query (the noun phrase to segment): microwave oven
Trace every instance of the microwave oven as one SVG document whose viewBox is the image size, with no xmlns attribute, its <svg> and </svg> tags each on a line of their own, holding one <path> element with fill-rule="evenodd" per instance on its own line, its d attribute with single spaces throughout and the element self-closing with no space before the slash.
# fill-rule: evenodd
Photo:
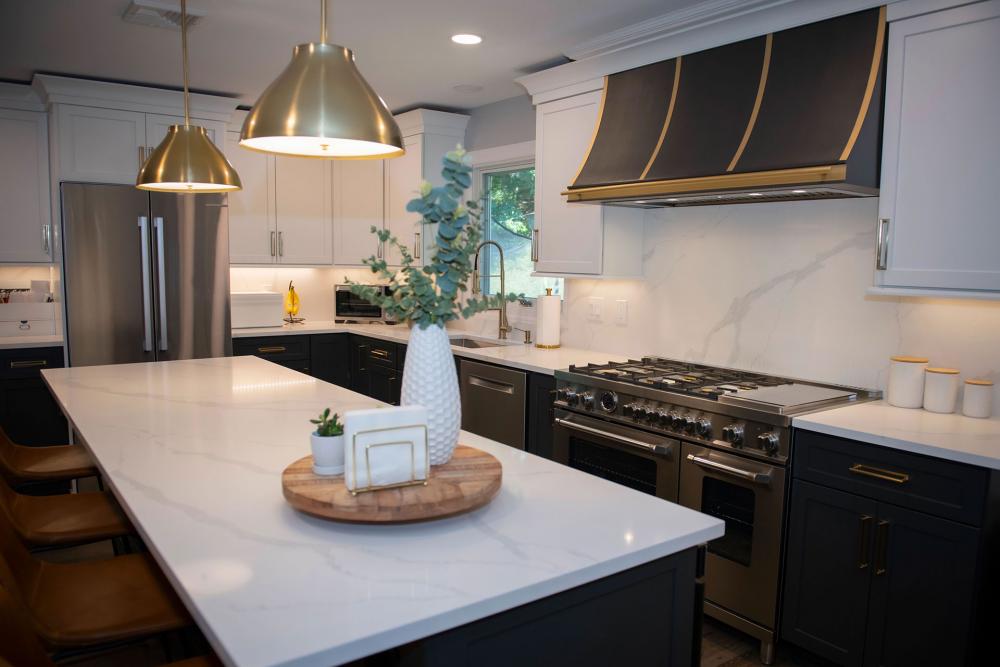
<svg viewBox="0 0 1000 667">
<path fill-rule="evenodd" d="M 391 317 L 380 306 L 352 293 L 350 285 L 335 285 L 335 320 L 340 321 L 377 321 L 389 323 L 394 323 Z M 384 285 L 371 285 L 386 295 L 391 294 L 391 287 Z"/>
</svg>

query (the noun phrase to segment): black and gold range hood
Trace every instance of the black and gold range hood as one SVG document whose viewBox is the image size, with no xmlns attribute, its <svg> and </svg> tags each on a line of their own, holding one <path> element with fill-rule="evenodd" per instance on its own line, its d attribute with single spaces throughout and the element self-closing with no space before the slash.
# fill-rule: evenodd
<svg viewBox="0 0 1000 667">
<path fill-rule="evenodd" d="M 883 78 L 886 22 L 883 7 L 794 28 L 653 64 L 606 77 L 599 116 L 588 152 L 573 183 L 564 192 L 569 201 L 643 207 L 655 207 L 869 196 L 878 195 Z"/>
</svg>

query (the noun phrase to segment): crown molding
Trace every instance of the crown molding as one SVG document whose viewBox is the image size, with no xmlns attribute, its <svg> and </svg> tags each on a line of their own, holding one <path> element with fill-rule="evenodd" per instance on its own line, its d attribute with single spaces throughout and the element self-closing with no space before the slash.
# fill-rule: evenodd
<svg viewBox="0 0 1000 667">
<path fill-rule="evenodd" d="M 150 87 L 36 73 L 31 84 L 46 107 L 56 104 L 70 104 L 83 106 L 172 115 L 183 115 L 183 92 Z M 238 99 L 198 93 L 190 93 L 190 112 L 192 117 L 207 120 L 228 122 L 238 104 Z"/>
<path fill-rule="evenodd" d="M 0 108 L 15 109 L 29 111 L 34 111 L 45 112 L 45 106 L 37 94 L 30 85 L 4 82 L 0 82 Z"/>
<path fill-rule="evenodd" d="M 460 138 L 464 137 L 466 127 L 469 119 L 469 115 L 453 113 L 421 108 L 405 112 L 394 116 L 403 136 L 410 136 L 427 133 L 435 134 L 452 135 Z"/>
<path fill-rule="evenodd" d="M 573 87 L 615 73 L 734 42 L 886 4 L 886 0 L 840 0 L 833 2 L 826 0 L 707 0 L 694 6 L 672 12 L 594 39 L 568 51 L 567 55 L 578 57 L 575 61 L 515 79 L 532 97 L 535 104 L 564 96 Z"/>
</svg>

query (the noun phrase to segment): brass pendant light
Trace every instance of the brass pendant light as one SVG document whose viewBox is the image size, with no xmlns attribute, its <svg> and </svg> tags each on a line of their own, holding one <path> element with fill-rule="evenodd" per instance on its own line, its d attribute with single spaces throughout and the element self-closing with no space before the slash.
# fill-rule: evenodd
<svg viewBox="0 0 1000 667">
<path fill-rule="evenodd" d="M 220 193 L 236 191 L 242 189 L 241 181 L 236 171 L 208 136 L 204 128 L 190 123 L 189 108 L 186 0 L 181 0 L 181 21 L 183 76 L 184 125 L 171 125 L 166 136 L 149 156 L 138 173 L 136 187 L 143 190 L 167 192 L 203 193 Z"/>
<path fill-rule="evenodd" d="M 250 149 L 274 154 L 307 157 L 353 159 L 377 159 L 401 156 L 405 153 L 399 128 L 385 104 L 356 68 L 353 52 L 345 47 L 327 43 L 327 0 L 321 0 L 321 37 L 319 43 L 300 44 L 294 48 L 292 61 L 262 94 L 244 121 L 239 144 Z"/>
</svg>

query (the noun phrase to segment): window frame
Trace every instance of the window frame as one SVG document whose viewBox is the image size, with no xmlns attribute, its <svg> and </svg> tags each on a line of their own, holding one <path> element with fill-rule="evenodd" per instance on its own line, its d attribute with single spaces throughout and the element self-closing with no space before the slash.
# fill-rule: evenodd
<svg viewBox="0 0 1000 667">
<path fill-rule="evenodd" d="M 479 169 L 474 169 L 474 174 L 477 178 L 474 191 L 475 201 L 484 204 L 483 195 L 485 194 L 484 187 L 485 181 L 490 175 L 535 168 L 534 159 L 529 162 L 514 162 L 507 165 L 493 165 Z M 493 240 L 491 233 L 491 225 L 487 218 L 488 212 L 488 207 L 484 205 L 481 211 L 481 217 L 483 224 L 483 241 Z M 481 276 L 481 288 L 484 293 L 493 293 L 489 285 L 490 275 L 484 272 Z M 495 252 L 494 248 L 487 247 L 482 258 L 489 267 L 491 255 Z M 527 300 L 534 301 L 534 297 L 527 297 Z"/>
</svg>

